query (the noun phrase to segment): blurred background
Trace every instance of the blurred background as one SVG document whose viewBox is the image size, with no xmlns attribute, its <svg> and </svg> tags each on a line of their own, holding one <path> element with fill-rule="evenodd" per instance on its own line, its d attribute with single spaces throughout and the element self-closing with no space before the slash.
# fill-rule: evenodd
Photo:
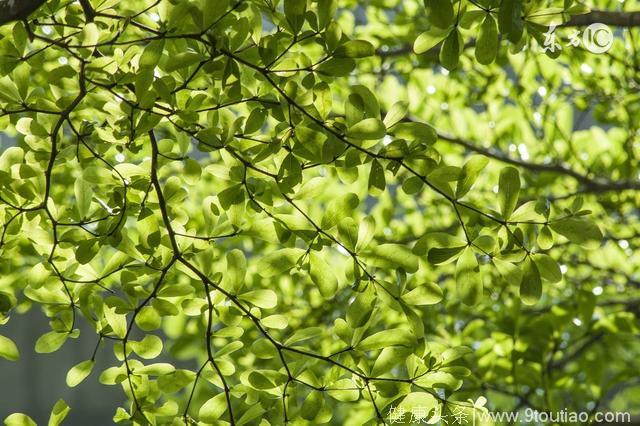
<svg viewBox="0 0 640 426">
<path fill-rule="evenodd" d="M 0 420 L 15 412 L 22 412 L 29 415 L 39 424 L 47 424 L 52 407 L 60 397 L 72 408 L 64 424 L 74 426 L 92 426 L 113 425 L 112 420 L 116 407 L 123 404 L 123 394 L 121 386 L 106 386 L 99 383 L 98 378 L 102 371 L 113 365 L 113 353 L 110 342 L 103 342 L 96 358 L 96 364 L 91 375 L 75 388 L 68 388 L 65 382 L 67 371 L 76 364 L 91 357 L 97 340 L 94 331 L 89 329 L 83 321 L 77 322 L 81 332 L 79 339 L 68 339 L 61 349 L 51 354 L 36 354 L 34 348 L 34 343 L 39 336 L 50 330 L 45 316 L 36 308 L 23 315 L 15 315 L 6 325 L 2 326 L 2 334 L 12 339 L 18 347 L 21 357 L 19 361 L 13 362 L 0 358 L 0 374 L 2 385 L 0 392 Z"/>
</svg>

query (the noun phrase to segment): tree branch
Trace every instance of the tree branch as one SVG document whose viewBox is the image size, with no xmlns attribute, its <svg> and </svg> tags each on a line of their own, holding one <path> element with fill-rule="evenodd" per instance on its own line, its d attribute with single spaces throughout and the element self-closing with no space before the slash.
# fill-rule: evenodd
<svg viewBox="0 0 640 426">
<path fill-rule="evenodd" d="M 25 19 L 33 12 L 43 5 L 47 0 L 0 0 L 0 25 L 2 25 L 13 21 Z"/>
<path fill-rule="evenodd" d="M 596 23 L 602 23 L 610 26 L 630 28 L 633 27 L 640 27 L 640 11 L 628 12 L 621 12 L 598 10 L 594 10 L 586 14 L 575 15 L 566 23 L 560 26 L 565 27 L 576 27 L 587 26 Z M 414 52 L 412 44 L 404 44 L 400 45 L 378 49 L 377 55 L 382 58 L 406 55 Z M 437 57 L 441 47 L 440 43 L 420 56 L 433 56 Z M 465 44 L 465 48 L 471 47 L 475 45 L 475 39 Z"/>
<path fill-rule="evenodd" d="M 613 180 L 605 178 L 593 177 L 575 170 L 561 163 L 538 163 L 526 161 L 518 158 L 513 158 L 503 151 L 492 147 L 484 147 L 475 142 L 440 131 L 437 131 L 437 136 L 439 140 L 462 147 L 466 150 L 472 152 L 497 160 L 504 163 L 516 166 L 535 172 L 545 172 L 568 176 L 572 178 L 584 187 L 585 192 L 596 193 L 602 193 L 611 191 L 640 190 L 640 182 L 631 180 Z M 420 122 L 419 118 L 408 116 L 401 121 L 408 122 Z M 386 115 L 386 111 L 382 111 L 383 115 Z"/>
<path fill-rule="evenodd" d="M 568 355 L 564 358 L 558 361 L 551 364 L 550 368 L 555 370 L 564 368 L 568 363 L 578 358 L 585 352 L 593 345 L 599 342 L 605 336 L 605 332 L 599 332 L 590 336 L 572 353 Z"/>
<path fill-rule="evenodd" d="M 602 23 L 610 26 L 623 27 L 635 27 L 640 26 L 640 11 L 628 12 L 622 12 L 598 10 L 594 10 L 589 13 L 581 15 L 574 15 L 569 22 L 563 25 L 567 27 L 578 26 L 587 26 L 596 23 Z"/>
<path fill-rule="evenodd" d="M 505 163 L 521 167 L 536 172 L 548 172 L 570 176 L 584 186 L 589 192 L 600 193 L 609 191 L 634 190 L 640 189 L 640 182 L 632 181 L 615 181 L 593 178 L 578 172 L 562 164 L 545 164 L 529 162 L 507 156 L 504 152 L 493 148 L 487 148 L 479 146 L 473 142 L 446 134 L 438 132 L 438 139 L 461 146 L 470 151 L 478 153 Z"/>
<path fill-rule="evenodd" d="M 95 10 L 94 10 L 89 1 L 90 0 L 80 0 L 80 3 L 86 18 L 87 23 L 88 22 L 92 22 L 93 21 L 96 14 Z"/>
</svg>

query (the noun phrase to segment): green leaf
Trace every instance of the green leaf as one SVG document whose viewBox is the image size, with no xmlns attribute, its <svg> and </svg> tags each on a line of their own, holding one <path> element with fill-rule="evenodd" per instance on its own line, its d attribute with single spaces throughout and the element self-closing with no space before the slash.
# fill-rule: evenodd
<svg viewBox="0 0 640 426">
<path fill-rule="evenodd" d="M 378 267 L 392 269 L 403 268 L 406 272 L 413 273 L 418 270 L 418 260 L 417 256 L 413 254 L 411 250 L 405 246 L 400 244 L 381 244 L 370 249 L 365 253 L 367 257 L 372 259 L 371 264 Z"/>
<path fill-rule="evenodd" d="M 429 262 L 435 265 L 443 265 L 451 262 L 456 260 L 463 249 L 464 245 L 459 247 L 455 247 L 441 248 L 435 247 L 429 250 L 427 258 Z"/>
<path fill-rule="evenodd" d="M 44 334 L 37 339 L 35 346 L 35 351 L 38 353 L 49 353 L 57 351 L 64 343 L 67 339 L 70 333 L 63 332 L 51 331 Z"/>
<path fill-rule="evenodd" d="M 317 337 L 321 334 L 322 330 L 320 327 L 311 327 L 307 328 L 301 329 L 297 331 L 284 342 L 285 346 L 290 346 L 303 341 Z"/>
<path fill-rule="evenodd" d="M 542 214 L 538 212 L 538 203 L 535 201 L 528 201 L 518 207 L 510 216 L 510 221 L 515 222 L 519 222 L 538 221 L 545 220 L 545 218 Z"/>
<path fill-rule="evenodd" d="M 454 70 L 458 65 L 460 55 L 462 51 L 463 45 L 462 37 L 457 28 L 452 30 L 445 40 L 440 51 L 439 58 L 441 65 L 448 70 Z"/>
<path fill-rule="evenodd" d="M 0 292 L 0 314 L 5 314 L 9 312 L 14 306 L 16 302 L 15 297 L 12 295 L 7 294 L 2 292 Z"/>
<path fill-rule="evenodd" d="M 158 379 L 158 386 L 165 392 L 173 393 L 178 391 L 182 389 L 191 383 L 193 383 L 197 376 L 195 372 L 189 370 L 179 369 L 167 375 L 161 376 Z"/>
<path fill-rule="evenodd" d="M 376 223 L 374 218 L 370 216 L 366 216 L 359 224 L 358 235 L 356 247 L 356 252 L 366 248 L 372 240 L 375 234 Z"/>
<path fill-rule="evenodd" d="M 558 220 L 552 221 L 549 225 L 552 230 L 562 235 L 574 244 L 577 244 L 587 248 L 597 248 L 601 243 L 603 236 L 599 228 L 595 223 L 584 217 L 569 217 Z"/>
<path fill-rule="evenodd" d="M 190 51 L 185 52 L 181 52 L 177 54 L 172 56 L 166 63 L 164 70 L 169 73 L 198 63 L 203 59 L 202 55 L 196 52 Z"/>
<path fill-rule="evenodd" d="M 309 271 L 312 281 L 317 285 L 320 292 L 325 299 L 330 299 L 334 296 L 338 286 L 338 281 L 331 267 L 324 259 L 321 255 L 314 251 L 309 252 Z"/>
<path fill-rule="evenodd" d="M 518 170 L 512 167 L 506 167 L 501 170 L 499 181 L 498 197 L 500 210 L 504 219 L 508 220 L 516 207 L 518 200 L 520 188 L 520 179 Z"/>
<path fill-rule="evenodd" d="M 230 290 L 234 293 L 237 293 L 242 287 L 244 283 L 246 273 L 247 265 L 246 259 L 244 254 L 241 250 L 233 249 L 226 254 L 226 270 L 224 274 L 222 283 L 225 288 Z"/>
<path fill-rule="evenodd" d="M 13 27 L 12 32 L 13 39 L 13 43 L 21 56 L 24 52 L 25 47 L 26 48 L 28 37 L 28 33 L 23 22 L 16 22 Z"/>
<path fill-rule="evenodd" d="M 88 217 L 88 215 L 92 199 L 93 193 L 93 186 L 82 178 L 77 178 L 74 184 L 74 189 L 76 200 L 76 205 L 80 218 L 84 219 Z"/>
<path fill-rule="evenodd" d="M 289 154 L 284 159 L 279 170 L 278 179 L 281 189 L 285 192 L 292 192 L 293 188 L 302 181 L 302 169 L 300 163 L 293 154 Z"/>
<path fill-rule="evenodd" d="M 548 255 L 544 254 L 537 253 L 532 255 L 531 257 L 540 273 L 541 277 L 553 283 L 559 282 L 562 278 L 562 273 L 560 267 L 556 261 Z"/>
<path fill-rule="evenodd" d="M 536 265 L 531 259 L 526 259 L 523 265 L 523 277 L 520 286 L 520 297 L 523 303 L 527 305 L 533 305 L 537 303 L 541 296 L 542 292 L 542 286 L 540 274 Z"/>
<path fill-rule="evenodd" d="M 69 413 L 71 409 L 66 403 L 63 399 L 59 399 L 56 403 L 53 408 L 48 422 L 48 426 L 56 426 L 60 425 Z"/>
<path fill-rule="evenodd" d="M 264 289 L 262 290 L 256 290 L 245 293 L 238 296 L 239 299 L 246 301 L 260 308 L 267 309 L 274 308 L 277 304 L 277 297 L 276 293 L 271 290 Z"/>
<path fill-rule="evenodd" d="M 346 133 L 347 136 L 354 139 L 371 140 L 381 139 L 386 135 L 386 128 L 383 122 L 377 118 L 367 118 L 350 127 Z"/>
<path fill-rule="evenodd" d="M 471 348 L 464 346 L 459 346 L 457 347 L 453 347 L 446 350 L 441 354 L 442 366 L 447 366 L 452 364 L 466 355 L 474 352 Z"/>
<path fill-rule="evenodd" d="M 362 40 L 351 40 L 337 47 L 333 54 L 336 58 L 360 58 L 372 56 L 375 54 L 375 48 L 370 42 Z"/>
<path fill-rule="evenodd" d="M 157 336 L 148 334 L 140 341 L 131 341 L 130 344 L 131 348 L 143 359 L 153 359 L 160 355 L 162 351 L 163 345 L 162 340 Z"/>
<path fill-rule="evenodd" d="M 81 241 L 78 245 L 75 255 L 76 260 L 83 265 L 88 263 L 96 256 L 99 246 L 94 238 L 87 240 Z M 85 215 L 81 217 L 87 217 Z"/>
<path fill-rule="evenodd" d="M 431 144 L 436 142 L 438 138 L 436 130 L 431 126 L 425 123 L 417 122 L 400 122 L 393 127 L 393 132 L 396 137 L 410 140 L 414 139 L 427 144 Z"/>
<path fill-rule="evenodd" d="M 419 411 L 425 414 L 424 422 L 432 418 L 439 413 L 439 402 L 432 394 L 425 392 L 412 392 L 407 395 L 398 406 L 403 408 L 405 413 L 415 413 Z"/>
<path fill-rule="evenodd" d="M 414 246 L 413 252 L 421 257 L 429 252 L 429 260 L 431 263 L 431 251 L 438 249 L 456 249 L 452 252 L 451 256 L 456 254 L 468 245 L 467 241 L 457 237 L 457 236 L 442 232 L 429 232 L 419 239 Z"/>
<path fill-rule="evenodd" d="M 431 232 L 419 238 L 412 251 L 419 256 L 423 256 L 428 253 L 427 260 L 434 265 L 444 265 L 457 259 L 461 251 L 467 246 L 467 242 L 452 235 L 442 232 Z"/>
<path fill-rule="evenodd" d="M 592 10 L 589 7 L 583 4 L 577 3 L 579 4 L 574 4 L 566 10 L 566 12 L 572 15 L 579 15 L 588 13 Z"/>
<path fill-rule="evenodd" d="M 333 19 L 333 18 L 338 6 L 337 0 L 328 0 L 323 3 L 323 7 L 318 9 L 318 18 L 321 29 L 326 27 Z"/>
<path fill-rule="evenodd" d="M 417 54 L 421 54 L 426 52 L 430 50 L 446 38 L 450 34 L 450 29 L 443 30 L 436 27 L 433 28 L 420 34 L 416 39 L 413 46 L 414 52 Z"/>
<path fill-rule="evenodd" d="M 473 156 L 465 163 L 463 167 L 457 183 L 456 193 L 455 195 L 458 199 L 464 196 L 470 190 L 477 180 L 479 175 L 488 163 L 488 158 L 483 156 Z"/>
<path fill-rule="evenodd" d="M 522 18 L 522 2 L 519 0 L 502 0 L 498 13 L 498 21 L 500 33 L 506 35 L 507 39 L 513 43 L 517 43 L 522 37 L 524 26 L 524 21 Z"/>
<path fill-rule="evenodd" d="M 430 305 L 439 303 L 443 297 L 443 293 L 441 288 L 437 284 L 433 283 L 427 282 L 402 295 L 402 300 L 409 305 Z"/>
<path fill-rule="evenodd" d="M 417 379 L 415 384 L 428 388 L 439 388 L 454 391 L 458 390 L 462 385 L 463 381 L 452 374 L 442 371 L 433 371 Z"/>
<path fill-rule="evenodd" d="M 157 311 L 151 306 L 144 306 L 139 312 L 135 319 L 136 324 L 141 330 L 145 331 L 149 331 L 154 330 L 159 328 L 161 324 L 161 318 Z"/>
<path fill-rule="evenodd" d="M 21 98 L 20 94 L 16 85 L 9 76 L 4 76 L 0 78 L 0 99 L 9 102 L 18 102 Z"/>
<path fill-rule="evenodd" d="M 100 374 L 99 378 L 99 382 L 103 384 L 112 385 L 123 382 L 127 377 L 126 373 L 126 369 L 124 365 L 117 367 L 111 367 L 105 370 Z"/>
<path fill-rule="evenodd" d="M 338 231 L 339 239 L 340 243 L 344 245 L 348 250 L 354 251 L 358 243 L 359 230 L 359 226 L 352 217 L 348 217 L 341 220 L 338 225 Z"/>
<path fill-rule="evenodd" d="M 259 371 L 252 371 L 249 375 L 248 380 L 252 387 L 259 390 L 273 389 L 276 386 L 266 375 Z"/>
<path fill-rule="evenodd" d="M 522 280 L 522 271 L 517 266 L 510 262 L 501 259 L 493 256 L 492 261 L 496 268 L 499 273 L 508 284 L 513 285 L 519 285 Z"/>
<path fill-rule="evenodd" d="M 175 369 L 175 367 L 168 363 L 155 363 L 136 368 L 135 371 L 137 374 L 155 376 L 160 376 L 172 373 Z"/>
<path fill-rule="evenodd" d="M 360 393 L 354 383 L 351 379 L 340 379 L 335 382 L 331 385 L 327 391 L 327 394 L 338 401 L 345 402 L 351 402 L 356 401 L 360 398 Z"/>
<path fill-rule="evenodd" d="M 531 13 L 526 16 L 526 21 L 540 25 L 548 26 L 555 25 L 561 25 L 568 19 L 564 13 L 565 9 L 564 7 L 552 7 L 546 8 L 538 9 Z"/>
<path fill-rule="evenodd" d="M 34 420 L 27 415 L 22 413 L 14 413 L 5 418 L 4 422 L 5 426 L 37 426 Z"/>
<path fill-rule="evenodd" d="M 405 193 L 409 195 L 416 194 L 422 190 L 424 183 L 422 179 L 416 176 L 412 176 L 405 180 L 402 184 L 402 188 Z"/>
<path fill-rule="evenodd" d="M 321 75 L 325 75 L 335 77 L 343 77 L 349 75 L 354 69 L 356 65 L 355 61 L 350 58 L 337 58 L 333 58 L 328 60 L 321 63 L 317 68 L 317 72 Z"/>
<path fill-rule="evenodd" d="M 240 349 L 244 346 L 243 342 L 239 341 L 232 341 L 218 350 L 214 355 L 215 359 L 220 358 L 230 354 Z M 261 321 L 263 325 L 267 326 L 265 323 L 266 318 Z"/>
<path fill-rule="evenodd" d="M 321 409 L 324 405 L 324 400 L 322 392 L 314 391 L 312 390 L 311 392 L 304 401 L 301 408 L 300 414 L 302 418 L 310 421 L 316 418 Z"/>
<path fill-rule="evenodd" d="M 386 189 L 386 183 L 385 176 L 383 168 L 377 160 L 373 160 L 371 166 L 368 183 L 369 191 L 370 195 L 374 195 L 378 194 Z"/>
<path fill-rule="evenodd" d="M 537 239 L 538 246 L 543 250 L 548 250 L 553 247 L 554 241 L 554 236 L 551 230 L 548 226 L 543 226 L 540 230 Z"/>
<path fill-rule="evenodd" d="M 244 201 L 245 193 L 244 189 L 242 185 L 233 185 L 218 193 L 218 198 L 223 209 L 229 210 L 232 205 L 236 205 L 241 203 Z"/>
<path fill-rule="evenodd" d="M 4 336 L 0 335 L 0 356 L 11 361 L 15 361 L 19 359 L 19 352 L 17 347 L 14 342 L 10 339 Z"/>
<path fill-rule="evenodd" d="M 215 424 L 218 420 L 225 412 L 227 409 L 227 405 L 225 393 L 221 391 L 218 395 L 206 401 L 201 407 L 199 411 L 199 420 L 208 423 Z"/>
<path fill-rule="evenodd" d="M 105 307 L 104 312 L 105 318 L 107 322 L 117 337 L 124 338 L 127 332 L 127 325 L 126 316 L 121 314 L 116 314 L 116 308 Z"/>
<path fill-rule="evenodd" d="M 480 272 L 478 262 L 475 255 L 470 247 L 466 247 L 458 259 L 456 265 L 455 275 L 457 292 L 462 301 L 466 304 L 471 306 L 476 304 L 482 296 L 483 288 L 482 278 Z"/>
<path fill-rule="evenodd" d="M 288 325 L 288 319 L 285 315 L 275 314 L 276 315 L 271 315 L 261 319 L 261 322 L 265 327 L 275 329 L 285 329 Z"/>
<path fill-rule="evenodd" d="M 415 343 L 415 338 L 412 332 L 402 329 L 395 328 L 397 329 L 390 329 L 381 331 L 369 336 L 363 340 L 357 345 L 357 349 L 364 351 L 380 349 L 391 346 L 405 346 L 411 348 Z"/>
<path fill-rule="evenodd" d="M 93 52 L 95 48 L 94 46 L 99 42 L 100 32 L 97 26 L 94 22 L 90 22 L 85 24 L 82 30 L 82 45 L 88 47 L 89 53 L 84 57 L 87 57 Z"/>
<path fill-rule="evenodd" d="M 184 174 L 185 181 L 191 185 L 196 185 L 199 179 L 200 179 L 202 170 L 198 162 L 190 158 L 185 161 Z"/>
<path fill-rule="evenodd" d="M 347 309 L 346 320 L 348 324 L 351 328 L 358 328 L 364 325 L 368 321 L 371 316 L 376 303 L 376 299 L 371 292 L 364 292 L 356 295 L 356 296 Z"/>
<path fill-rule="evenodd" d="M 483 10 L 471 9 L 464 12 L 459 20 L 459 24 L 461 28 L 466 29 L 470 29 L 481 23 L 487 15 L 487 12 Z"/>
<path fill-rule="evenodd" d="M 298 33 L 302 27 L 304 23 L 304 15 L 306 10 L 307 2 L 306 0 L 284 0 L 284 9 L 285 15 L 290 26 L 294 34 Z"/>
<path fill-rule="evenodd" d="M 425 0 L 425 4 L 427 8 L 427 15 L 431 23 L 437 27 L 442 28 L 448 28 L 453 24 L 454 18 L 454 10 L 452 2 L 449 0 Z"/>
<path fill-rule="evenodd" d="M 267 117 L 266 112 L 261 108 L 255 108 L 249 115 L 246 121 L 245 126 L 245 134 L 251 134 L 259 131 L 263 126 Z"/>
<path fill-rule="evenodd" d="M 400 101 L 394 103 L 388 111 L 385 116 L 383 123 L 387 129 L 392 127 L 399 122 L 404 119 L 408 112 L 408 103 Z"/>
<path fill-rule="evenodd" d="M 260 259 L 258 263 L 258 272 L 262 277 L 269 278 L 283 273 L 293 268 L 304 253 L 305 250 L 293 248 L 287 248 L 278 250 L 267 255 Z"/>
<path fill-rule="evenodd" d="M 343 219 L 351 216 L 353 212 L 359 204 L 358 196 L 352 193 L 348 193 L 332 200 L 327 206 L 321 222 L 321 227 L 326 230 L 333 228 L 336 225 Z"/>
<path fill-rule="evenodd" d="M 142 54 L 139 60 L 139 66 L 147 68 L 153 68 L 158 65 L 158 63 L 162 55 L 164 47 L 164 39 L 160 39 L 158 40 L 153 40 L 146 45 Z"/>
<path fill-rule="evenodd" d="M 74 387 L 81 383 L 87 376 L 89 376 L 95 364 L 94 360 L 86 360 L 77 364 L 69 370 L 66 376 L 66 384 L 70 387 Z"/>
<path fill-rule="evenodd" d="M 241 426 L 250 422 L 264 414 L 266 410 L 262 406 L 261 404 L 253 404 L 245 411 L 235 425 Z"/>
<path fill-rule="evenodd" d="M 498 30 L 496 21 L 488 12 L 480 28 L 475 49 L 475 56 L 478 62 L 485 65 L 491 64 L 496 58 L 498 50 Z"/>
</svg>

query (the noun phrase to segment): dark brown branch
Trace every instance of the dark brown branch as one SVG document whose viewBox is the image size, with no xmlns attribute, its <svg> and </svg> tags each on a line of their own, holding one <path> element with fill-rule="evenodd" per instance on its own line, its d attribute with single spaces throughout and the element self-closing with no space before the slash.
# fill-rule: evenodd
<svg viewBox="0 0 640 426">
<path fill-rule="evenodd" d="M 587 191 L 597 193 L 612 191 L 621 191 L 631 189 L 635 190 L 640 189 L 640 182 L 630 181 L 615 181 L 593 178 L 576 171 L 562 164 L 549 164 L 533 163 L 510 157 L 498 150 L 491 148 L 486 148 L 479 146 L 472 142 L 449 135 L 441 133 L 439 133 L 437 138 L 461 146 L 469 150 L 500 161 L 504 163 L 511 164 L 536 172 L 543 172 L 554 173 L 572 177 L 574 179 L 584 186 Z"/>
<path fill-rule="evenodd" d="M 640 182 L 629 180 L 619 180 L 619 181 L 596 177 L 581 173 L 561 163 L 538 163 L 526 161 L 516 158 L 510 156 L 504 152 L 496 148 L 480 146 L 475 142 L 446 133 L 438 131 L 437 134 L 439 140 L 460 146 L 469 151 L 477 153 L 504 163 L 516 166 L 535 172 L 544 173 L 552 173 L 571 177 L 581 185 L 585 192 L 594 193 L 602 193 L 611 191 L 640 190 Z M 420 120 L 414 117 L 407 117 L 402 121 L 409 122 L 419 122 Z M 386 114 L 385 110 L 382 114 Z"/>
<path fill-rule="evenodd" d="M 587 26 L 596 23 L 602 23 L 610 26 L 630 28 L 633 27 L 640 27 L 640 11 L 626 12 L 620 12 L 599 10 L 595 10 L 585 14 L 579 15 L 575 15 L 566 23 L 561 27 L 578 27 Z M 396 46 L 383 48 L 377 50 L 376 54 L 380 57 L 384 58 L 389 57 L 402 56 L 413 53 L 413 47 L 410 43 Z M 439 53 L 441 45 L 439 44 L 420 56 L 424 55 L 437 57 Z M 465 44 L 465 48 L 473 47 L 475 44 L 475 39 Z"/>
<path fill-rule="evenodd" d="M 550 365 L 550 368 L 556 370 L 564 368 L 568 363 L 578 358 L 593 345 L 599 342 L 605 336 L 605 332 L 599 332 L 590 336 L 572 353 L 568 355 L 564 358 Z"/>
<path fill-rule="evenodd" d="M 47 0 L 0 0 L 0 25 L 13 21 L 25 19 L 33 12 L 43 5 Z"/>
<path fill-rule="evenodd" d="M 587 26 L 596 23 L 602 23 L 610 26 L 623 27 L 635 27 L 640 26 L 640 11 L 628 12 L 622 12 L 598 10 L 594 10 L 589 13 L 581 15 L 574 15 L 569 22 L 568 22 L 562 26 Z"/>
<path fill-rule="evenodd" d="M 92 22 L 93 21 L 96 14 L 95 10 L 94 10 L 89 1 L 90 0 L 80 0 L 80 3 L 86 18 L 87 23 L 88 22 Z"/>
<path fill-rule="evenodd" d="M 536 172 L 546 172 L 565 175 L 574 179 L 582 185 L 588 192 L 599 193 L 611 191 L 632 190 L 636 190 L 640 189 L 640 182 L 632 181 L 614 181 L 594 178 L 576 171 L 562 164 L 545 164 L 529 162 L 522 160 L 510 157 L 501 151 L 493 148 L 487 148 L 479 146 L 473 142 L 452 136 L 447 134 L 439 133 L 438 135 L 439 139 L 464 147 L 466 149 L 500 161 L 506 163 L 521 167 Z"/>
</svg>

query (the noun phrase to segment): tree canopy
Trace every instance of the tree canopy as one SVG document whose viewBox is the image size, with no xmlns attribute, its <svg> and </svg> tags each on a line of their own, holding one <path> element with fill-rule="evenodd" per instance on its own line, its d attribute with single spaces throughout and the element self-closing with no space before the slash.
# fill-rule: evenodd
<svg viewBox="0 0 640 426">
<path fill-rule="evenodd" d="M 470 419 L 475 412 L 533 409 L 541 411 L 631 411 L 639 409 L 640 225 L 639 217 L 640 15 L 636 1 L 397 0 L 155 0 L 1 1 L 0 66 L 0 324 L 19 320 L 30 308 L 44 312 L 51 328 L 27 349 L 0 333 L 0 362 L 19 361 L 20 352 L 52 353 L 71 339 L 96 339 L 95 351 L 79 364 L 68 366 L 67 385 L 79 389 L 90 374 L 123 390 L 123 404 L 114 408 L 114 422 L 123 424 L 312 425 L 412 424 L 417 409 L 430 424 L 456 413 Z M 614 36 L 609 50 L 597 54 L 588 49 L 589 34 L 588 25 L 608 24 Z M 71 408 L 61 399 L 52 409 L 50 425 L 60 424 Z M 11 413 L 6 425 L 34 424 L 28 413 Z M 109 359 L 112 368 L 92 371 L 97 357 Z"/>
</svg>

